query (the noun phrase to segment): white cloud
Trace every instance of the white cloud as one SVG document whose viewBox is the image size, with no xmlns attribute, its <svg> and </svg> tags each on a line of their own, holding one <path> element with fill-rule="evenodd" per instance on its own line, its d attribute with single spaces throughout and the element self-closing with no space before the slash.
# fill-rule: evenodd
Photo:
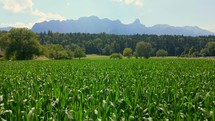
<svg viewBox="0 0 215 121">
<path fill-rule="evenodd" d="M 33 3 L 33 1 L 31 0 L 1 0 L 3 4 L 3 8 L 7 10 L 11 11 L 15 13 L 24 12 L 22 11 L 27 10 L 32 9 Z"/>
<path fill-rule="evenodd" d="M 215 32 L 215 25 L 199 25 L 199 27 L 207 30 L 213 32 Z"/>
<path fill-rule="evenodd" d="M 134 2 L 134 0 L 120 0 L 123 1 L 127 4 L 130 4 Z"/>
<path fill-rule="evenodd" d="M 0 27 L 10 27 L 23 28 L 23 27 L 27 28 L 31 28 L 34 24 L 35 23 L 26 23 L 28 24 L 21 22 L 17 22 L 13 24 L 6 23 L 2 23 L 1 22 Z"/>
<path fill-rule="evenodd" d="M 37 21 L 37 22 L 41 22 L 47 20 L 63 20 L 64 18 L 64 17 L 58 14 L 49 13 L 45 13 L 36 9 L 34 10 L 32 10 L 31 14 L 34 16 L 40 17 L 39 18 Z"/>
<path fill-rule="evenodd" d="M 17 14 L 18 13 L 25 12 L 29 13 L 29 15 L 36 17 L 38 17 L 38 20 L 35 22 L 41 22 L 47 20 L 63 20 L 64 18 L 64 17 L 58 14 L 53 13 L 49 12 L 50 13 L 45 13 L 37 9 L 34 9 L 33 6 L 33 0 L 1 0 L 0 2 L 4 3 L 3 4 L 3 8 L 6 10 L 13 12 Z M 7 24 L 7 26 L 20 27 L 28 27 L 28 28 L 32 27 L 33 24 L 31 23 L 26 24 L 21 22 L 17 22 L 14 24 Z M 3 26 L 3 24 L 0 25 Z"/>
<path fill-rule="evenodd" d="M 142 7 L 143 5 L 143 0 L 111 0 L 117 2 L 121 2 L 127 4 L 127 5 L 134 4 L 137 6 Z"/>
<path fill-rule="evenodd" d="M 136 0 L 135 3 L 135 5 L 142 7 L 143 6 L 143 2 L 140 0 Z"/>
</svg>

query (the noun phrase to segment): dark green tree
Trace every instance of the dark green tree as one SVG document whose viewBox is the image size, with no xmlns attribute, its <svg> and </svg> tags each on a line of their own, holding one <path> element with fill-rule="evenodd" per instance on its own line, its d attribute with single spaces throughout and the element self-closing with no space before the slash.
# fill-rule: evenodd
<svg viewBox="0 0 215 121">
<path fill-rule="evenodd" d="M 152 47 L 150 43 L 148 43 L 141 41 L 142 42 L 138 42 L 136 45 L 136 53 L 138 57 L 143 57 L 147 59 L 150 57 L 152 49 Z"/>
<path fill-rule="evenodd" d="M 208 48 L 204 48 L 200 51 L 200 55 L 204 57 L 207 56 L 209 51 Z"/>
<path fill-rule="evenodd" d="M 183 52 L 182 52 L 180 56 L 183 57 L 189 57 L 190 49 L 191 48 L 185 48 Z"/>
<path fill-rule="evenodd" d="M 208 42 L 206 46 L 207 51 L 208 50 L 207 54 L 210 56 L 215 56 L 215 42 Z"/>
<path fill-rule="evenodd" d="M 3 53 L 0 48 L 0 58 L 3 57 Z"/>
<path fill-rule="evenodd" d="M 102 44 L 102 40 L 100 38 L 96 38 L 96 39 L 92 41 L 92 43 L 94 47 L 95 49 L 96 47 L 97 53 L 99 53 L 100 56 L 102 53 L 102 47 L 103 49 Z"/>
<path fill-rule="evenodd" d="M 191 48 L 185 48 L 184 52 L 182 52 L 181 57 L 196 57 L 200 56 L 199 52 L 192 46 Z M 205 54 L 201 53 L 202 56 L 205 56 Z"/>
<path fill-rule="evenodd" d="M 37 35 L 33 32 L 32 31 L 25 28 L 15 28 L 13 29 L 12 29 L 1 38 L 1 44 L 0 44 L 5 53 L 5 57 L 6 59 L 21 60 L 26 60 L 33 59 L 34 55 L 39 55 L 42 53 L 41 48 L 41 46 L 37 38 Z"/>
<path fill-rule="evenodd" d="M 78 48 L 80 47 L 76 44 L 69 44 L 71 45 L 67 45 L 66 44 L 65 49 L 72 51 L 73 51 L 77 48 Z"/>
<path fill-rule="evenodd" d="M 76 48 L 74 51 L 74 56 L 75 58 L 79 58 L 80 61 L 80 58 L 85 57 L 86 57 L 85 50 L 84 49 L 79 47 L 80 48 Z"/>
<path fill-rule="evenodd" d="M 133 49 L 131 50 L 135 50 L 136 43 L 141 41 L 142 40 L 151 44 L 153 47 L 151 54 L 152 55 L 156 55 L 156 50 L 160 49 L 161 48 L 167 51 L 169 56 L 178 56 L 182 54 L 187 47 L 189 49 L 194 46 L 195 52 L 200 52 L 202 48 L 204 48 L 207 43 L 210 42 L 215 42 L 215 36 L 200 36 L 196 37 L 179 35 L 159 35 L 161 36 L 155 35 L 144 35 L 146 34 L 141 35 L 135 34 L 137 35 L 114 35 L 102 33 L 100 34 L 75 33 L 55 33 L 49 32 L 47 33 L 42 33 L 38 34 L 40 42 L 44 45 L 49 44 L 60 44 L 65 48 L 69 47 L 68 45 L 75 44 L 79 46 L 80 46 L 86 50 L 86 54 L 98 54 L 109 55 L 112 53 L 118 53 L 123 52 L 124 48 L 126 48 L 127 47 Z M 72 50 L 70 51 L 74 51 L 74 49 Z M 74 46 L 75 47 L 71 47 L 72 48 L 76 47 Z M 1 33 L 4 34 L 6 33 Z"/>
</svg>

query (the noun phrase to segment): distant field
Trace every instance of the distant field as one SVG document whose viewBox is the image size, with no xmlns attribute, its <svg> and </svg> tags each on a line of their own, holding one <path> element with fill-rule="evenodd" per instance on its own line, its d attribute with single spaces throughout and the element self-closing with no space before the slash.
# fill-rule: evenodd
<svg viewBox="0 0 215 121">
<path fill-rule="evenodd" d="M 155 59 L 215 59 L 215 57 L 181 57 L 173 56 L 159 57 L 157 57 L 155 56 L 150 58 Z M 86 57 L 82 59 L 93 59 L 91 60 L 97 59 L 101 60 L 106 59 L 110 59 L 110 56 L 101 55 L 93 54 L 88 54 L 90 55 L 86 55 Z M 130 59 L 137 59 L 135 57 L 131 57 Z M 125 57 L 123 57 L 123 59 L 128 59 Z"/>
<path fill-rule="evenodd" d="M 110 57 L 109 56 L 99 55 L 93 54 L 89 54 L 91 55 L 86 55 L 86 58 L 83 59 L 101 59 L 99 60 L 104 59 L 110 59 Z"/>
<path fill-rule="evenodd" d="M 158 58 L 142 59 L 128 59 L 118 60 L 104 59 L 101 56 L 101 59 L 66 60 L 27 61 L 0 61 L 0 119 L 3 120 L 19 121 L 24 120 L 55 120 L 59 121 L 76 120 L 111 120 L 115 121 L 124 120 L 156 120 L 215 120 L 215 59 L 209 59 Z M 93 57 L 93 55 L 86 57 L 89 58 Z"/>
</svg>

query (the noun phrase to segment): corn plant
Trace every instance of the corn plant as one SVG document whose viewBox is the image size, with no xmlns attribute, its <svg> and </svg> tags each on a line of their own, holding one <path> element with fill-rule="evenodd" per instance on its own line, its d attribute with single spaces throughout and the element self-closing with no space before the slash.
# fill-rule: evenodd
<svg viewBox="0 0 215 121">
<path fill-rule="evenodd" d="M 108 120 L 112 121 L 125 120 L 135 121 L 136 120 L 205 120 L 215 120 L 215 60 L 211 59 L 147 59 L 149 60 L 137 59 L 113 60 L 61 60 L 55 61 L 51 60 L 47 61 L 26 61 L 4 62 L 0 62 L 0 120 L 7 120 L 16 121 L 24 120 L 28 121 L 53 120 L 65 121 L 70 120 Z"/>
</svg>

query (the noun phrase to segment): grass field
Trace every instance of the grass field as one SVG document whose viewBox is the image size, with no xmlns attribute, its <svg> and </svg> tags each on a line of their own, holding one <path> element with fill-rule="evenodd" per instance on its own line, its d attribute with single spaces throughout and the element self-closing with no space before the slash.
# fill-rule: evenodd
<svg viewBox="0 0 215 121">
<path fill-rule="evenodd" d="M 100 59 L 98 60 L 110 59 L 110 57 L 108 56 L 100 55 L 92 54 L 88 54 L 90 55 L 85 55 L 87 56 L 83 59 L 88 59 L 95 60 Z"/>
<path fill-rule="evenodd" d="M 152 58 L 147 60 L 143 59 L 126 59 L 120 60 L 102 59 L 90 60 L 92 59 L 74 60 L 66 60 L 26 61 L 0 61 L 0 119 L 5 120 L 17 121 L 24 120 L 35 121 L 44 120 L 55 120 L 59 121 L 68 120 L 110 120 L 114 121 L 123 120 L 181 120 L 215 120 L 215 59 L 200 59 Z"/>
</svg>

